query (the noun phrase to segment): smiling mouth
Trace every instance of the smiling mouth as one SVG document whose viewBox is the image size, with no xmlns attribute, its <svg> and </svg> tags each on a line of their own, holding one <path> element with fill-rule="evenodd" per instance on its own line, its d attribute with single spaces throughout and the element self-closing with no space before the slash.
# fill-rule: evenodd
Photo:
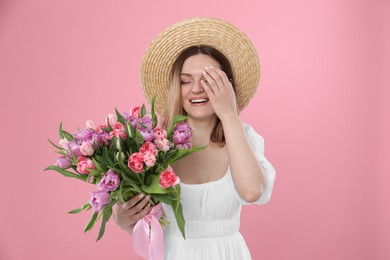
<svg viewBox="0 0 390 260">
<path fill-rule="evenodd" d="M 206 98 L 199 98 L 197 99 L 193 99 L 189 101 L 193 104 L 199 104 L 207 102 L 209 100 Z"/>
</svg>

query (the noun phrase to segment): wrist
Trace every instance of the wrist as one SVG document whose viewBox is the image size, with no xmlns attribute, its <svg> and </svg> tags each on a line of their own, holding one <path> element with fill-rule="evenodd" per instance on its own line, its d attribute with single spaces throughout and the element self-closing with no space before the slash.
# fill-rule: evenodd
<svg viewBox="0 0 390 260">
<path fill-rule="evenodd" d="M 135 224 L 133 224 L 129 226 L 126 230 L 131 236 L 133 233 L 133 229 L 134 231 Z"/>
<path fill-rule="evenodd" d="M 226 115 L 222 118 L 220 118 L 220 120 L 223 126 L 226 127 L 231 126 L 231 124 L 240 124 L 241 126 L 241 120 L 238 114 L 236 113 L 237 112 L 233 113 Z"/>
</svg>

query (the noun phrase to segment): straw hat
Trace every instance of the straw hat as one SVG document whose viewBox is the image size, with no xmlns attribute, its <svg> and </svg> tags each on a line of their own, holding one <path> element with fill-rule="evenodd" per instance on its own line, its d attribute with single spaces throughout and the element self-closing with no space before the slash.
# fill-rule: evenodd
<svg viewBox="0 0 390 260">
<path fill-rule="evenodd" d="M 244 33 L 230 23 L 219 19 L 211 18 L 198 17 L 196 18 L 188 19 L 175 23 L 160 33 L 153 41 L 147 50 L 144 56 L 141 67 L 141 79 L 143 94 L 150 101 L 153 96 L 157 95 L 155 108 L 158 113 L 163 113 L 166 108 L 168 87 L 173 63 L 182 51 L 190 46 L 205 45 L 211 46 L 223 53 L 228 59 L 232 66 L 237 103 L 240 111 L 247 105 L 255 93 L 258 86 L 260 75 L 260 67 L 257 53 L 252 43 Z"/>
</svg>

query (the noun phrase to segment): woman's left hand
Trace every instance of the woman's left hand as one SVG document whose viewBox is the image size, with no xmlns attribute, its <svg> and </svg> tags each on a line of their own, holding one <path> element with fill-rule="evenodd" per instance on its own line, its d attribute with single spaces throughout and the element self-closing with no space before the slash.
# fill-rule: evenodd
<svg viewBox="0 0 390 260">
<path fill-rule="evenodd" d="M 201 83 L 208 96 L 214 111 L 221 121 L 224 121 L 225 118 L 228 118 L 233 115 L 237 115 L 236 97 L 231 83 L 223 70 L 210 66 L 204 68 L 203 74 L 204 80 L 201 81 Z"/>
</svg>

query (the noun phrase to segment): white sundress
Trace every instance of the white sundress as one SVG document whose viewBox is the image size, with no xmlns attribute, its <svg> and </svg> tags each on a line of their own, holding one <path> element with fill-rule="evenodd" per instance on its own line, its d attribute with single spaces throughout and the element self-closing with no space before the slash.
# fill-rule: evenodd
<svg viewBox="0 0 390 260">
<path fill-rule="evenodd" d="M 167 219 L 171 224 L 167 226 L 164 232 L 164 259 L 169 260 L 240 260 L 252 259 L 245 241 L 239 231 L 240 223 L 240 214 L 242 205 L 247 204 L 239 195 L 235 188 L 229 167 L 224 177 L 218 180 L 202 184 L 187 184 L 181 183 L 181 200 L 184 217 L 186 222 L 185 226 L 186 240 L 184 240 L 176 223 L 172 207 L 163 203 L 163 206 Z M 257 158 L 263 167 L 267 183 L 266 187 L 262 195 L 254 204 L 264 204 L 269 201 L 272 191 L 276 175 L 276 171 L 264 156 L 264 139 L 254 131 L 252 127 L 247 124 L 243 124 L 249 143 Z"/>
</svg>

